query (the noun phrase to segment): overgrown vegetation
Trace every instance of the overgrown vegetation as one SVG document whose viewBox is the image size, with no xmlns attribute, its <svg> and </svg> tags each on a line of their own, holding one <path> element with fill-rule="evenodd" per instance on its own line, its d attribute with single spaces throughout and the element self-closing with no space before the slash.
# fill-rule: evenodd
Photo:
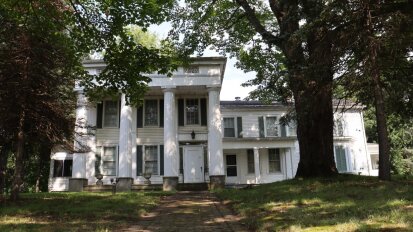
<svg viewBox="0 0 413 232">
<path fill-rule="evenodd" d="M 371 177 L 340 175 L 336 178 L 301 179 L 291 180 L 258 186 L 251 189 L 240 190 L 228 189 L 217 192 L 218 196 L 226 202 L 229 202 L 236 211 L 245 217 L 244 221 L 250 229 L 261 231 L 374 231 L 410 231 L 413 226 L 413 182 L 403 181 L 383 182 Z"/>
<path fill-rule="evenodd" d="M 122 226 L 136 222 L 141 214 L 146 212 L 157 204 L 160 197 L 167 193 L 159 192 L 138 192 L 136 193 L 119 193 L 115 195 L 111 195 L 111 193 L 48 193 L 22 194 L 23 199 L 17 202 L 7 202 L 2 204 L 0 210 L 0 231 L 104 231 L 122 228 Z"/>
</svg>

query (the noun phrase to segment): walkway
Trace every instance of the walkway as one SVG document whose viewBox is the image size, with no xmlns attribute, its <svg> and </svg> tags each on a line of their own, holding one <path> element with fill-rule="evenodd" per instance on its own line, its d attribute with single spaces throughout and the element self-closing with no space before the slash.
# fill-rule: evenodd
<svg viewBox="0 0 413 232">
<path fill-rule="evenodd" d="M 247 231 L 239 222 L 241 218 L 232 214 L 230 210 L 223 205 L 214 195 L 208 192 L 178 192 L 171 196 L 167 196 L 162 199 L 159 206 L 149 213 L 145 215 L 134 225 L 121 231 L 130 232 L 140 231 L 143 232 L 163 231 L 167 232 L 178 231 L 194 231 L 198 232 L 213 231 L 227 232 L 236 231 Z"/>
</svg>

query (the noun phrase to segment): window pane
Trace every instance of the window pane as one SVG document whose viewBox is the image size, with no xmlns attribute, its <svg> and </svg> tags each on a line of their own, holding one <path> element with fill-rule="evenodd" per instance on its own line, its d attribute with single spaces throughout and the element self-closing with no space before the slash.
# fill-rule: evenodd
<svg viewBox="0 0 413 232">
<path fill-rule="evenodd" d="M 145 103 L 145 125 L 148 126 L 157 126 L 158 124 L 158 100 L 146 100 Z"/>
<path fill-rule="evenodd" d="M 281 167 L 280 154 L 279 149 L 270 149 L 268 150 L 269 164 L 269 172 L 272 173 L 277 172 L 281 172 Z"/>
<path fill-rule="evenodd" d="M 278 136 L 278 130 L 277 117 L 266 117 L 266 135 L 269 136 Z"/>
<path fill-rule="evenodd" d="M 53 177 L 62 177 L 63 171 L 63 160 L 54 160 L 54 168 Z"/>
<path fill-rule="evenodd" d="M 72 172 L 73 160 L 66 160 L 64 161 L 64 165 L 63 176 L 66 177 L 70 177 L 72 176 Z"/>
<path fill-rule="evenodd" d="M 236 159 L 236 155 L 226 155 L 226 162 L 227 168 L 226 166 L 227 176 L 237 176 L 237 172 Z"/>
<path fill-rule="evenodd" d="M 339 172 L 346 172 L 347 170 L 347 166 L 346 155 L 344 147 L 340 146 L 336 146 L 335 149 L 336 162 L 336 166 Z"/>
<path fill-rule="evenodd" d="M 334 136 L 344 136 L 344 123 L 342 119 L 341 118 L 339 119 L 335 119 L 334 124 Z"/>
<path fill-rule="evenodd" d="M 118 125 L 118 108 L 117 101 L 105 101 L 104 118 L 104 126 L 107 127 L 117 127 Z"/>
<path fill-rule="evenodd" d="M 229 165 L 236 165 L 236 155 L 227 155 L 226 158 L 226 164 Z"/>
<path fill-rule="evenodd" d="M 150 173 L 153 175 L 158 175 L 158 151 L 157 146 L 145 146 L 145 171 L 146 173 Z"/>
<path fill-rule="evenodd" d="M 237 167 L 235 166 L 227 166 L 227 176 L 237 176 Z"/>
<path fill-rule="evenodd" d="M 103 173 L 106 175 L 112 176 L 116 175 L 116 162 L 114 161 L 104 161 L 103 164 Z"/>
<path fill-rule="evenodd" d="M 234 118 L 224 118 L 223 122 L 224 124 L 224 137 L 235 137 L 235 127 Z"/>
<path fill-rule="evenodd" d="M 187 99 L 186 102 L 186 119 L 187 125 L 190 125 L 199 124 L 199 106 L 198 99 Z"/>
<path fill-rule="evenodd" d="M 379 159 L 378 155 L 373 155 L 375 154 L 371 155 L 371 159 L 372 169 L 379 169 Z"/>
<path fill-rule="evenodd" d="M 104 147 L 104 151 L 103 158 L 104 161 L 116 161 L 116 147 Z"/>
</svg>

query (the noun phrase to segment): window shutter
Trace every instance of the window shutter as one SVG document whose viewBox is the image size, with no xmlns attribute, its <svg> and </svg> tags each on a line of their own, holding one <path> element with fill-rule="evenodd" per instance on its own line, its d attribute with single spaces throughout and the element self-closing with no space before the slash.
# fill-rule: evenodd
<svg viewBox="0 0 413 232">
<path fill-rule="evenodd" d="M 97 106 L 97 111 L 96 126 L 98 128 L 102 128 L 103 116 L 103 103 L 98 103 Z"/>
<path fill-rule="evenodd" d="M 258 117 L 259 131 L 259 137 L 263 138 L 264 136 L 265 138 L 264 127 L 264 119 L 261 115 L 261 117 Z"/>
<path fill-rule="evenodd" d="M 160 175 L 164 175 L 164 146 L 162 145 L 160 145 Z"/>
<path fill-rule="evenodd" d="M 184 99 L 178 99 L 178 125 L 180 126 L 184 126 L 184 116 L 185 112 L 184 107 Z"/>
<path fill-rule="evenodd" d="M 160 100 L 159 103 L 159 109 L 160 121 L 159 123 L 160 127 L 164 127 L 164 100 Z"/>
<path fill-rule="evenodd" d="M 143 106 L 139 106 L 137 109 L 137 128 L 142 128 L 143 126 Z"/>
<path fill-rule="evenodd" d="M 286 125 L 280 124 L 281 132 L 281 137 L 286 137 Z"/>
<path fill-rule="evenodd" d="M 101 155 L 102 147 L 98 146 L 97 148 L 96 146 L 95 161 L 95 177 L 98 174 L 102 174 L 101 165 Z"/>
<path fill-rule="evenodd" d="M 143 146 L 139 145 L 137 146 L 137 150 L 136 155 L 137 153 L 136 164 L 137 176 L 142 176 L 143 166 L 143 150 L 142 152 Z"/>
<path fill-rule="evenodd" d="M 203 126 L 207 126 L 207 111 L 206 98 L 201 98 L 200 101 L 201 120 L 201 125 Z"/>
<path fill-rule="evenodd" d="M 121 114 L 121 100 L 119 100 L 119 101 L 118 105 L 119 103 L 118 108 L 118 128 L 120 128 L 120 124 Z"/>
<path fill-rule="evenodd" d="M 237 128 L 238 138 L 242 138 L 243 137 L 243 133 L 241 132 L 243 132 L 242 127 L 242 117 L 237 117 Z"/>
</svg>

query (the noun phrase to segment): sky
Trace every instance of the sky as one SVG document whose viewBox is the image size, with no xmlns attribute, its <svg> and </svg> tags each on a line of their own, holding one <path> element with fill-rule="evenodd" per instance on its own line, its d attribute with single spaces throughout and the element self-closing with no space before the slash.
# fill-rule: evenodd
<svg viewBox="0 0 413 232">
<path fill-rule="evenodd" d="M 256 87 L 242 87 L 241 84 L 255 77 L 255 73 L 253 72 L 246 73 L 242 70 L 235 67 L 236 59 L 228 57 L 224 78 L 221 90 L 220 99 L 223 100 L 235 100 L 235 97 L 240 97 L 243 99 L 248 96 L 248 93 Z M 160 25 L 154 25 L 149 28 L 149 31 L 155 33 L 161 39 L 166 37 L 168 32 L 171 27 L 169 23 L 164 23 Z M 214 51 L 209 50 L 204 52 L 204 56 L 218 56 L 219 54 Z"/>
</svg>

